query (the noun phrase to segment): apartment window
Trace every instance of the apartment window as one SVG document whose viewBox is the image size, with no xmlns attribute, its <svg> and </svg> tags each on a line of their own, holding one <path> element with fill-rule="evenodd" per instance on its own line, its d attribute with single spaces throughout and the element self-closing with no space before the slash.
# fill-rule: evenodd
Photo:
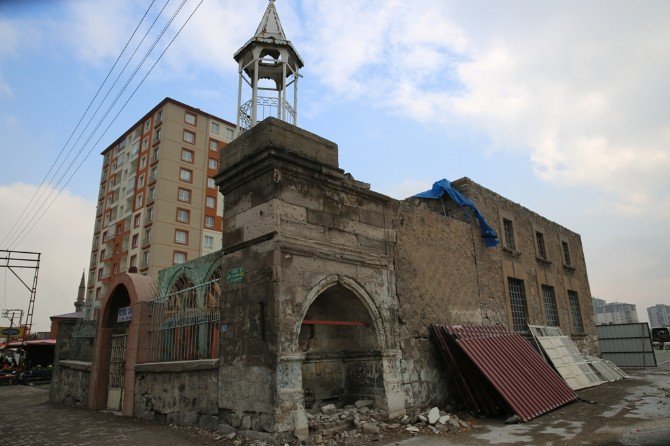
<svg viewBox="0 0 670 446">
<path fill-rule="evenodd" d="M 149 138 L 147 137 L 143 139 L 142 146 L 142 151 L 147 150 L 149 145 Z"/>
<path fill-rule="evenodd" d="M 228 137 L 229 139 L 233 139 L 234 135 L 234 130 L 230 128 L 228 128 L 227 131 Z"/>
<path fill-rule="evenodd" d="M 147 217 L 146 219 L 147 223 L 152 222 L 153 220 L 153 216 L 154 212 L 153 211 L 153 207 L 152 207 L 148 209 L 147 210 Z"/>
<path fill-rule="evenodd" d="M 178 207 L 177 212 L 176 220 L 181 223 L 189 223 L 190 218 L 190 214 L 188 210 L 179 208 Z"/>
<path fill-rule="evenodd" d="M 149 118 L 144 124 L 144 131 L 145 133 L 149 131 L 151 127 L 151 121 Z"/>
<path fill-rule="evenodd" d="M 157 128 L 154 132 L 153 141 L 153 143 L 156 143 L 160 141 L 161 137 L 161 128 Z"/>
<path fill-rule="evenodd" d="M 141 213 L 140 215 L 139 213 L 134 216 L 134 225 L 132 225 L 136 228 L 140 226 L 141 220 Z"/>
<path fill-rule="evenodd" d="M 146 267 L 149 265 L 150 257 L 148 249 L 147 251 L 142 251 L 142 267 Z"/>
<path fill-rule="evenodd" d="M 505 247 L 512 250 L 516 249 L 514 236 L 513 223 L 512 221 L 507 219 L 503 219 L 503 226 Z"/>
<path fill-rule="evenodd" d="M 182 149 L 181 156 L 181 160 L 187 162 L 192 163 L 193 161 L 193 151 L 186 149 Z"/>
<path fill-rule="evenodd" d="M 143 174 L 138 177 L 138 181 L 137 188 L 139 189 L 143 187 L 145 182 L 145 178 L 144 174 Z"/>
<path fill-rule="evenodd" d="M 218 145 L 217 141 L 211 140 L 210 143 L 210 150 L 214 151 L 218 151 Z"/>
<path fill-rule="evenodd" d="M 220 125 L 219 124 L 215 122 L 211 122 L 211 130 L 210 128 L 211 133 L 215 134 L 219 134 L 220 129 Z"/>
<path fill-rule="evenodd" d="M 216 188 L 216 186 L 215 179 L 210 177 L 209 177 L 207 181 L 207 187 L 212 188 Z"/>
<path fill-rule="evenodd" d="M 96 289 L 95 296 L 96 300 L 98 300 L 100 299 L 101 291 L 101 287 L 97 287 Z"/>
<path fill-rule="evenodd" d="M 536 231 L 536 240 L 538 253 L 538 257 L 542 259 L 546 259 L 547 258 L 545 245 L 544 236 L 542 232 Z"/>
<path fill-rule="evenodd" d="M 157 175 L 157 166 L 155 166 L 151 168 L 149 176 L 150 181 L 152 181 L 156 179 Z"/>
<path fill-rule="evenodd" d="M 187 258 L 187 254 L 185 252 L 175 251 L 174 250 L 173 259 L 173 264 L 180 264 L 185 263 Z"/>
<path fill-rule="evenodd" d="M 156 114 L 156 118 L 155 120 L 156 124 L 162 122 L 163 111 L 161 108 Z"/>
<path fill-rule="evenodd" d="M 174 239 L 175 243 L 182 244 L 187 244 L 188 242 L 188 232 L 186 231 L 177 229 L 176 231 L 175 229 L 175 235 Z"/>
<path fill-rule="evenodd" d="M 178 191 L 178 200 L 184 202 L 190 202 L 191 200 L 191 194 L 190 190 L 179 188 Z"/>
<path fill-rule="evenodd" d="M 584 329 L 579 302 L 578 294 L 574 291 L 568 289 L 568 297 L 572 319 L 573 325 L 573 334 L 584 334 Z"/>
<path fill-rule="evenodd" d="M 565 241 L 561 241 L 564 259 L 564 265 L 571 266 L 571 261 L 568 243 Z"/>
<path fill-rule="evenodd" d="M 132 255 L 130 259 L 130 267 L 137 267 L 137 257 L 136 255 Z"/>
<path fill-rule="evenodd" d="M 554 288 L 550 286 L 546 285 L 542 285 L 541 288 L 546 317 L 546 322 L 548 326 L 560 326 L 559 322 L 557 306 L 555 296 Z"/>
<path fill-rule="evenodd" d="M 203 242 L 204 248 L 210 249 L 213 248 L 213 240 L 214 240 L 212 236 L 209 236 L 205 235 L 204 238 L 204 244 Z"/>
<path fill-rule="evenodd" d="M 157 147 L 152 150 L 152 152 L 151 161 L 153 162 L 157 160 L 158 160 L 159 156 L 159 148 Z"/>
<path fill-rule="evenodd" d="M 180 170 L 180 179 L 181 181 L 190 182 L 188 183 L 192 182 L 192 171 L 182 168 Z"/>
<path fill-rule="evenodd" d="M 213 228 L 214 226 L 214 217 L 210 216 L 206 216 L 205 219 L 205 227 L 209 228 Z"/>
<path fill-rule="evenodd" d="M 209 158 L 208 164 L 208 168 L 213 169 L 217 169 L 218 167 L 218 162 L 217 160 L 213 158 Z"/>
<path fill-rule="evenodd" d="M 104 247 L 100 252 L 100 257 L 99 261 L 102 262 L 105 258 L 106 249 Z"/>
<path fill-rule="evenodd" d="M 139 234 L 136 234 L 132 236 L 131 241 L 131 247 L 133 248 L 137 248 L 138 246 L 138 244 Z"/>
<path fill-rule="evenodd" d="M 149 244 L 151 241 L 151 235 L 152 233 L 151 228 L 147 228 L 145 231 L 143 241 L 143 245 Z"/>
<path fill-rule="evenodd" d="M 216 206 L 216 199 L 215 197 L 207 196 L 206 199 L 206 206 L 209 208 L 215 208 Z"/>
<path fill-rule="evenodd" d="M 183 133 L 183 139 L 184 141 L 192 144 L 195 143 L 195 133 L 187 130 L 184 130 Z"/>
<path fill-rule="evenodd" d="M 136 208 L 138 208 L 142 207 L 143 203 L 143 194 L 141 193 L 136 196 Z"/>
<path fill-rule="evenodd" d="M 512 313 L 513 329 L 517 332 L 527 332 L 528 313 L 524 283 L 523 281 L 515 278 L 508 277 L 508 288 Z"/>
<path fill-rule="evenodd" d="M 145 155 L 146 156 L 142 156 L 140 160 L 140 169 L 142 169 L 146 167 L 147 163 L 147 156 Z"/>
<path fill-rule="evenodd" d="M 196 123 L 196 115 L 192 113 L 188 112 L 185 112 L 185 116 L 184 121 L 189 124 L 191 125 L 195 125 Z"/>
<path fill-rule="evenodd" d="M 149 200 L 153 202 L 155 200 L 156 196 L 155 187 L 151 187 L 149 190 Z"/>
<path fill-rule="evenodd" d="M 103 278 L 104 274 L 104 268 L 100 268 L 98 271 L 98 280 L 101 280 Z"/>
</svg>

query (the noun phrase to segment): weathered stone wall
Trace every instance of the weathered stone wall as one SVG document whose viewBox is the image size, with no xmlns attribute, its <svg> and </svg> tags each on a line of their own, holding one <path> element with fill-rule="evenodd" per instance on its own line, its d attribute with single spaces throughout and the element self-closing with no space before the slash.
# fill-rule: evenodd
<svg viewBox="0 0 670 446">
<path fill-rule="evenodd" d="M 134 405 L 134 413 L 137 417 L 189 426 L 200 426 L 212 430 L 217 430 L 219 422 L 218 415 L 218 379 L 217 360 L 204 360 L 167 363 L 148 363 L 136 365 Z"/>
<path fill-rule="evenodd" d="M 483 242 L 474 237 L 471 225 L 459 219 L 448 217 L 422 203 L 414 202 L 401 202 L 393 222 L 397 233 L 397 241 L 395 253 L 396 287 L 399 305 L 400 339 L 403 354 L 402 365 L 403 388 L 408 406 L 425 406 L 431 404 L 444 404 L 450 391 L 439 355 L 428 334 L 428 325 L 432 323 L 457 324 L 506 324 L 505 297 L 500 287 L 498 275 L 486 274 L 485 264 L 492 264 L 491 251 L 483 251 L 475 248 Z M 447 215 L 455 215 L 455 211 Z"/>
<path fill-rule="evenodd" d="M 54 368 L 51 382 L 49 390 L 49 401 L 56 403 L 62 403 L 70 406 L 81 407 L 86 407 L 88 399 L 90 376 L 90 363 L 75 361 L 62 360 Z"/>
<path fill-rule="evenodd" d="M 496 230 L 501 242 L 501 247 L 490 250 L 495 252 L 493 259 L 499 258 L 500 270 L 492 271 L 502 283 L 505 295 L 507 295 L 507 278 L 511 277 L 523 280 L 527 299 L 529 324 L 547 325 L 547 318 L 541 290 L 543 284 L 554 288 L 560 326 L 564 333 L 570 335 L 580 348 L 587 349 L 592 353 L 597 353 L 595 324 L 584 254 L 580 235 L 466 178 L 451 183 L 475 203 L 490 225 Z M 568 300 L 568 290 L 577 292 L 584 330 L 581 334 L 575 330 Z M 503 218 L 512 221 L 516 248 L 512 250 L 504 248 L 505 244 L 503 226 Z M 537 231 L 543 234 L 545 245 L 545 257 L 541 256 L 536 235 Z M 562 241 L 567 244 L 569 252 L 569 264 L 563 253 Z M 508 297 L 506 310 L 509 316 L 509 325 L 511 329 L 511 310 Z M 472 229 L 478 234 L 479 229 L 473 222 Z M 480 239 L 479 245 L 484 246 Z"/>
</svg>

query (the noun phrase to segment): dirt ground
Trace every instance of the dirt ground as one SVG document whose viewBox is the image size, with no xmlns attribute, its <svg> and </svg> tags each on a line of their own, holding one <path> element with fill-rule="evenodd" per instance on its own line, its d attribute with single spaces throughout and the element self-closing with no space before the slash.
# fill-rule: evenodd
<svg viewBox="0 0 670 446">
<path fill-rule="evenodd" d="M 425 427 L 416 437 L 401 428 L 385 431 L 376 440 L 348 439 L 345 445 L 396 445 L 400 446 L 473 445 L 504 445 L 511 444 L 534 445 L 670 445 L 670 350 L 657 353 L 658 368 L 626 370 L 632 377 L 577 392 L 582 401 L 570 404 L 523 424 L 505 425 L 502 420 L 486 419 L 469 420 L 462 414 L 458 415 L 472 423 L 472 428 L 457 434 L 434 434 Z M 215 445 L 260 446 L 267 443 L 239 438 L 228 439 L 222 434 L 149 422 L 105 413 L 72 408 L 48 403 L 46 387 L 11 386 L 0 388 L 0 438 L 4 445 L 77 445 L 116 446 L 142 444 L 146 446 L 161 445 Z"/>
<path fill-rule="evenodd" d="M 670 351 L 657 352 L 658 368 L 625 370 L 632 376 L 628 379 L 605 384 L 576 392 L 581 400 L 570 404 L 523 424 L 505 425 L 502 420 L 480 419 L 475 421 L 475 427 L 466 432 L 448 436 L 431 434 L 419 435 L 413 438 L 400 440 L 395 439 L 384 443 L 398 446 L 439 445 L 500 445 L 515 444 L 538 445 L 623 445 L 670 446 Z"/>
</svg>

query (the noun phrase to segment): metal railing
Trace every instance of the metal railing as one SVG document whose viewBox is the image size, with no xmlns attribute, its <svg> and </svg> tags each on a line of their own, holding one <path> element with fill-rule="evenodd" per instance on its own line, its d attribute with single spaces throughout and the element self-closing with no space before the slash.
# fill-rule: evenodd
<svg viewBox="0 0 670 446">
<path fill-rule="evenodd" d="M 221 293 L 221 287 L 220 278 L 202 284 L 176 291 L 151 301 L 151 362 L 181 361 L 214 358 L 218 357 L 218 323 L 220 319 L 219 304 Z"/>
</svg>

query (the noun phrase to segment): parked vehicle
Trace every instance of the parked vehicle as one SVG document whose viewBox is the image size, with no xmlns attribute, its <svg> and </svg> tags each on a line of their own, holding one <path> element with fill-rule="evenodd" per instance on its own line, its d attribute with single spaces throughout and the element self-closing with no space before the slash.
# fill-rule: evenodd
<svg viewBox="0 0 670 446">
<path fill-rule="evenodd" d="M 670 344 L 670 329 L 666 327 L 660 327 L 658 328 L 652 328 L 651 332 L 652 336 L 652 340 L 654 348 L 659 349 L 664 349 L 664 345 L 669 346 Z"/>
</svg>

